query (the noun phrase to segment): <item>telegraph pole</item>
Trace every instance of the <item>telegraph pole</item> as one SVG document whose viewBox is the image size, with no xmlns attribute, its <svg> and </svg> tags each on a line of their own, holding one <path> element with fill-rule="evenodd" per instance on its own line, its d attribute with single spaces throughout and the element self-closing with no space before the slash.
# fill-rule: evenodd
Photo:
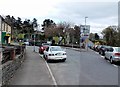
<svg viewBox="0 0 120 87">
<path fill-rule="evenodd" d="M 85 17 L 85 31 L 86 29 L 86 19 L 89 17 Z M 86 40 L 86 46 L 88 52 L 88 44 Z M 87 37 L 87 39 L 88 39 L 88 38 Z"/>
</svg>

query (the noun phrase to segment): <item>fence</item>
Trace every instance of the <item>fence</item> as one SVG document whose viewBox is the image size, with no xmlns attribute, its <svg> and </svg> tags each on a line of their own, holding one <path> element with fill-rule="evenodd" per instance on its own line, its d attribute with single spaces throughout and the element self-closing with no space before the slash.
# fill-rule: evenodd
<svg viewBox="0 0 120 87">
<path fill-rule="evenodd" d="M 2 59 L 1 63 L 3 64 L 7 62 L 7 61 L 14 60 L 16 54 L 17 55 L 21 54 L 21 52 L 23 52 L 25 48 L 25 46 L 21 46 L 15 45 L 17 46 L 10 46 L 4 47 L 2 54 Z"/>
<path fill-rule="evenodd" d="M 24 55 L 25 57 L 25 46 L 14 46 L 14 48 L 12 47 L 8 47 L 8 48 L 4 50 L 3 54 L 2 67 L 2 86 L 5 85 L 9 85 L 10 82 L 12 77 L 13 77 L 16 71 L 20 66 L 24 60 L 25 59 Z"/>
</svg>

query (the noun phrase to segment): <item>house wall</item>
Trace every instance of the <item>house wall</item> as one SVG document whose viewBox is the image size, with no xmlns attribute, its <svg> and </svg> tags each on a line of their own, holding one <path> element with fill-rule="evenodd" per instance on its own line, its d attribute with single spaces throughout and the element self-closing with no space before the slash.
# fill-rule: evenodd
<svg viewBox="0 0 120 87">
<path fill-rule="evenodd" d="M 2 37 L 1 39 L 2 32 L 1 23 L 2 21 L 0 16 L 0 46 L 1 44 Z"/>
<path fill-rule="evenodd" d="M 11 26 L 7 25 L 6 26 L 6 35 L 10 36 L 8 40 L 8 43 L 11 43 Z"/>
<path fill-rule="evenodd" d="M 5 36 L 9 36 L 8 41 L 9 44 L 11 41 L 11 27 L 8 23 L 7 24 L 1 16 L 0 17 L 0 26 L 1 30 L 0 37 L 1 38 L 0 41 L 1 39 L 0 43 L 3 44 L 1 43 L 6 43 L 4 39 Z"/>
</svg>

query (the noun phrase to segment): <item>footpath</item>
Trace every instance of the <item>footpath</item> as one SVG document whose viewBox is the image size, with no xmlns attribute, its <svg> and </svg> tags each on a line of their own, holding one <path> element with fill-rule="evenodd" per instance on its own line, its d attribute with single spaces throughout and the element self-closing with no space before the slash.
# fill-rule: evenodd
<svg viewBox="0 0 120 87">
<path fill-rule="evenodd" d="M 19 68 L 14 76 L 11 81 L 10 85 L 54 85 L 51 77 L 46 65 L 44 60 L 40 57 L 38 52 L 33 52 L 33 47 L 28 46 L 27 48 L 26 46 L 26 51 L 25 60 L 21 67 Z"/>
</svg>

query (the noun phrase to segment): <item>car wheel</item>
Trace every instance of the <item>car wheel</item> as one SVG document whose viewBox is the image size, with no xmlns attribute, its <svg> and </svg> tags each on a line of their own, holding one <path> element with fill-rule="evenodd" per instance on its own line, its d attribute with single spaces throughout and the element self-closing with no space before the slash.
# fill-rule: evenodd
<svg viewBox="0 0 120 87">
<path fill-rule="evenodd" d="M 51 61 L 48 59 L 46 59 L 46 62 L 49 63 Z"/>
<path fill-rule="evenodd" d="M 108 59 L 105 55 L 104 59 L 108 60 Z"/>
<path fill-rule="evenodd" d="M 62 62 L 65 62 L 66 60 L 67 59 L 63 59 Z"/>
<path fill-rule="evenodd" d="M 104 56 L 104 52 L 101 52 L 101 55 Z"/>
<path fill-rule="evenodd" d="M 49 58 L 48 60 L 47 56 L 43 56 L 46 57 L 44 59 L 48 62 L 49 62 Z"/>
<path fill-rule="evenodd" d="M 110 63 L 113 64 L 113 60 L 111 56 L 110 61 Z"/>
<path fill-rule="evenodd" d="M 45 55 L 43 55 L 44 60 L 45 59 Z"/>
<path fill-rule="evenodd" d="M 102 51 L 101 50 L 99 54 L 102 55 Z"/>
<path fill-rule="evenodd" d="M 99 55 L 101 52 L 102 51 L 99 51 Z"/>
<path fill-rule="evenodd" d="M 103 52 L 103 56 L 105 56 L 105 52 Z"/>
<path fill-rule="evenodd" d="M 41 51 L 38 52 L 41 54 Z"/>
</svg>

